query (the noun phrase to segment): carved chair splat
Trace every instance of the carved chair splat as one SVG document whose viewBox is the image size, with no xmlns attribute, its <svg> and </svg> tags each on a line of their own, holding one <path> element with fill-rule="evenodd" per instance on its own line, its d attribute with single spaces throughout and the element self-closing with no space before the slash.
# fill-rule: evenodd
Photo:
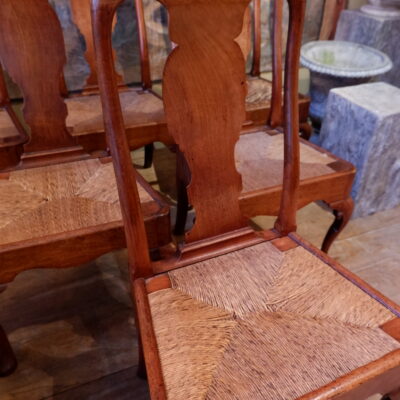
<svg viewBox="0 0 400 400">
<path fill-rule="evenodd" d="M 282 190 L 282 182 L 284 138 L 281 132 L 284 121 L 282 111 L 283 98 L 282 87 L 282 75 L 283 0 L 274 0 L 273 37 L 273 57 L 272 106 L 269 124 L 264 128 L 258 128 L 244 131 L 236 148 L 236 165 L 243 178 L 243 189 L 240 199 L 241 210 L 249 218 L 261 215 L 278 215 Z M 335 218 L 324 239 L 321 250 L 327 252 L 334 241 L 343 230 L 350 220 L 354 206 L 350 193 L 355 174 L 355 169 L 353 165 L 339 158 L 323 149 L 304 140 L 300 140 L 300 158 L 301 162 L 299 194 L 297 204 L 298 210 L 314 201 L 324 201 L 333 211 Z M 177 176 L 178 198 L 177 215 L 174 233 L 182 236 L 186 223 L 189 203 L 185 189 L 190 180 L 190 173 L 186 167 L 179 153 Z M 255 38 L 254 57 L 257 62 L 253 64 L 253 71 L 259 71 L 259 49 L 261 37 L 260 27 L 256 22 L 255 31 Z M 260 3 L 255 0 L 254 7 L 255 22 L 260 21 Z M 300 106 L 299 111 L 299 121 L 303 112 Z M 222 163 L 216 163 L 213 168 L 218 168 Z M 278 126 L 278 130 L 270 130 Z"/>
<path fill-rule="evenodd" d="M 244 59 L 235 40 L 240 32 L 248 0 L 162 0 L 169 13 L 171 39 L 178 44 L 168 58 L 164 73 L 164 100 L 168 127 L 192 171 L 188 195 L 197 212 L 196 223 L 173 257 L 154 263 L 149 260 L 143 220 L 140 210 L 118 96 L 109 55 L 111 50 L 111 18 L 118 0 L 91 0 L 95 43 L 103 108 L 124 218 L 133 283 L 133 295 L 148 380 L 152 399 L 269 399 L 302 400 L 335 398 L 344 400 L 365 398 L 375 393 L 397 393 L 400 383 L 400 345 L 396 320 L 400 315 L 400 308 L 343 267 L 295 234 L 297 203 L 299 198 L 298 75 L 302 28 L 304 20 L 305 0 L 288 0 L 290 13 L 286 63 L 284 107 L 285 125 L 283 192 L 275 230 L 258 233 L 249 228 L 239 211 L 240 177 L 234 163 L 234 151 L 245 116 Z M 221 158 L 225 160 L 224 168 L 209 170 Z M 219 216 L 215 210 L 215 204 L 219 205 Z M 110 23 L 103 24 L 106 15 Z"/>
<path fill-rule="evenodd" d="M 85 152 L 68 132 L 66 120 L 67 110 L 59 85 L 65 58 L 61 28 L 56 15 L 47 0 L 1 0 L 0 5 L 0 14 L 4 22 L 0 26 L 0 59 L 16 83 L 20 86 L 24 100 L 25 119 L 30 128 L 30 137 L 23 150 L 20 163 L 12 169 L 9 164 L 6 172 L 0 172 L 0 285 L 9 283 L 21 272 L 36 268 L 64 268 L 78 266 L 94 259 L 105 253 L 125 247 L 125 239 L 113 167 L 109 155 L 96 157 Z M 138 182 L 139 197 L 145 222 L 145 234 L 152 249 L 170 243 L 169 206 L 138 174 L 132 178 Z M 0 376 L 7 375 L 15 369 L 15 358 L 5 335 L 0 326 Z M 8 107 L 8 99 L 2 92 L 1 101 Z M 4 88 L 0 79 L 0 91 Z"/>
</svg>

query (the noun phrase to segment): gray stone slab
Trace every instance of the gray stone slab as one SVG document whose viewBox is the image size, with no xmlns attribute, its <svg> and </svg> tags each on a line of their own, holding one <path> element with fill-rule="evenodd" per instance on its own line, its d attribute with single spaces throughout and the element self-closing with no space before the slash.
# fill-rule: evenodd
<svg viewBox="0 0 400 400">
<path fill-rule="evenodd" d="M 395 207 L 400 203 L 400 89 L 383 82 L 376 82 L 356 86 L 333 89 L 330 93 L 327 106 L 327 113 L 322 126 L 320 136 L 320 145 L 340 157 L 353 163 L 358 168 L 352 192 L 356 205 L 353 217 L 359 217 Z"/>
<path fill-rule="evenodd" d="M 341 13 L 335 37 L 336 40 L 350 41 L 370 46 L 383 52 L 389 56 L 393 62 L 394 66 L 391 71 L 380 77 L 380 80 L 394 85 L 400 88 L 400 18 L 396 19 L 369 15 L 357 10 L 346 10 Z"/>
</svg>

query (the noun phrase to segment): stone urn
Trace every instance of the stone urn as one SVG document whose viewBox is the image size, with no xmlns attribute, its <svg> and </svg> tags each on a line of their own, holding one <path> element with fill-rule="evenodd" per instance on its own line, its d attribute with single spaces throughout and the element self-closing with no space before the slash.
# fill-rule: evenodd
<svg viewBox="0 0 400 400">
<path fill-rule="evenodd" d="M 388 56 L 381 52 L 373 48 L 363 45 L 351 42 L 339 41 L 314 41 L 303 45 L 301 51 L 301 63 L 310 70 L 311 74 L 310 79 L 310 94 L 311 98 L 310 113 L 314 126 L 318 129 L 325 115 L 326 103 L 330 89 L 340 87 L 350 86 L 368 82 L 380 75 L 389 71 L 393 65 Z"/>
<path fill-rule="evenodd" d="M 368 14 L 377 16 L 386 17 L 400 18 L 400 0 L 369 0 L 369 4 L 365 5 L 361 8 L 361 11 Z"/>
</svg>

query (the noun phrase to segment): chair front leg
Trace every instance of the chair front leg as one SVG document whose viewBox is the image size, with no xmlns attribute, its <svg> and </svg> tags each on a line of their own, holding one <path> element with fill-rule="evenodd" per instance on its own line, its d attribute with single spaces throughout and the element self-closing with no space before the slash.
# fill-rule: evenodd
<svg viewBox="0 0 400 400">
<path fill-rule="evenodd" d="M 332 209 L 335 216 L 335 220 L 329 229 L 326 235 L 321 248 L 323 252 L 327 253 L 333 242 L 346 226 L 350 219 L 354 209 L 354 202 L 350 196 L 349 198 L 336 202 L 328 203 L 329 207 Z"/>
<path fill-rule="evenodd" d="M 2 327 L 0 325 L 0 377 L 3 377 L 11 375 L 17 367 L 17 360 L 6 334 Z"/>
</svg>

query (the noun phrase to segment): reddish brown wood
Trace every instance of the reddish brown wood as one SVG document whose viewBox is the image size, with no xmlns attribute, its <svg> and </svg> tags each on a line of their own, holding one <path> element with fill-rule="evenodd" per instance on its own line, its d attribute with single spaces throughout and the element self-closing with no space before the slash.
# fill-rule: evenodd
<svg viewBox="0 0 400 400">
<path fill-rule="evenodd" d="M 114 163 L 125 230 L 130 266 L 132 270 L 132 279 L 136 276 L 142 276 L 146 277 L 152 274 L 144 221 L 139 205 L 140 201 L 136 183 L 134 170 L 131 160 L 128 143 L 125 133 L 124 122 L 122 114 L 114 72 L 115 71 L 113 61 L 108 55 L 112 53 L 111 36 L 112 23 L 116 8 L 123 0 L 92 0 L 93 33 L 94 33 L 99 83 L 101 94 L 107 137 Z"/>
<path fill-rule="evenodd" d="M 210 15 L 207 7 L 201 4 L 192 3 L 186 7 L 180 7 L 178 3 L 163 1 L 169 10 L 171 40 L 178 45 L 168 59 L 164 73 L 164 87 L 163 94 L 169 131 L 184 154 L 191 173 L 191 182 L 188 188 L 189 199 L 196 212 L 196 222 L 194 228 L 187 235 L 186 241 L 190 242 L 221 234 L 246 226 L 239 207 L 238 196 L 241 190 L 241 180 L 236 170 L 233 150 L 245 118 L 244 100 L 245 96 L 245 87 L 244 60 L 239 48 L 232 42 L 241 32 L 243 17 L 247 4 L 233 4 L 216 3 L 219 13 Z M 193 32 L 193 38 L 204 37 L 202 41 L 187 41 L 187 30 L 189 25 L 197 28 L 197 32 Z M 209 101 L 199 108 L 195 101 L 203 96 Z M 218 41 L 214 39 L 216 27 L 224 34 Z M 219 174 L 215 174 L 214 165 L 224 165 Z M 229 13 L 231 20 L 223 17 L 232 6 L 236 10 Z M 174 24 L 175 20 L 183 21 L 184 18 L 188 24 Z M 207 153 L 197 151 L 198 148 L 207 149 Z M 208 24 L 200 23 L 211 17 Z M 179 75 L 180 85 L 175 85 Z M 192 132 L 189 138 L 186 132 Z M 221 148 L 226 149 L 223 155 Z M 223 186 L 225 191 L 219 190 Z"/>
<path fill-rule="evenodd" d="M 272 50 L 272 62 L 273 72 L 271 110 L 269 124 L 272 127 L 282 126 L 282 86 L 283 88 L 282 79 L 282 74 L 283 70 L 282 65 L 282 59 L 283 55 L 282 48 L 282 32 L 283 10 L 283 0 L 275 0 L 273 3 L 273 11 Z"/>
<path fill-rule="evenodd" d="M 285 234 L 296 230 L 296 216 L 298 196 L 299 178 L 299 125 L 298 92 L 298 79 L 300 63 L 300 51 L 302 34 L 304 21 L 305 5 L 305 1 L 289 1 L 289 10 L 290 14 L 288 39 L 286 52 L 285 75 L 284 104 L 285 119 L 284 130 L 285 135 L 284 156 L 284 167 L 283 190 L 281 201 L 280 212 L 275 226 L 278 231 Z"/>
<path fill-rule="evenodd" d="M 66 59 L 64 53 L 58 50 L 64 46 L 62 32 L 56 15 L 46 0 L 36 0 L 33 6 L 17 0 L 9 0 L 0 2 L 0 13 L 3 17 L 0 27 L 0 34 L 2 38 L 0 42 L 0 51 L 3 64 L 12 78 L 18 85 L 22 91 L 25 100 L 24 113 L 25 119 L 31 129 L 31 140 L 25 146 L 25 152 L 31 152 L 44 151 L 52 149 L 74 147 L 76 143 L 66 130 L 65 121 L 67 113 L 66 107 L 60 94 L 60 79 Z M 17 42 L 18 52 L 14 51 Z M 38 29 L 38 21 L 40 21 L 40 29 Z M 51 36 L 52 40 L 48 40 Z"/>
<path fill-rule="evenodd" d="M 144 11 L 143 2 L 142 0 L 135 0 L 136 18 L 138 30 L 138 35 L 140 50 L 141 76 L 141 80 L 143 89 L 147 90 L 152 88 L 151 72 L 150 65 L 150 61 L 147 34 Z"/>
<path fill-rule="evenodd" d="M 3 107 L 8 104 L 10 100 L 9 97 L 2 69 L 0 64 L 0 107 Z"/>
<path fill-rule="evenodd" d="M 192 244 L 184 245 L 178 251 L 174 250 L 170 252 L 169 256 L 164 259 L 153 264 L 153 269 L 154 273 L 163 273 L 178 268 L 189 265 L 238 250 L 266 241 L 278 236 L 277 233 L 273 236 L 256 233 L 249 228 L 246 228 L 235 231 L 206 240 L 199 241 Z"/>
<path fill-rule="evenodd" d="M 146 366 L 147 376 L 149 383 L 151 398 L 158 400 L 167 400 L 167 396 L 163 379 L 160 360 L 157 347 L 157 343 L 153 327 L 145 280 L 143 279 L 137 279 L 134 284 L 135 302 L 137 319 L 139 323 L 141 342 L 143 347 Z"/>
<path fill-rule="evenodd" d="M 397 319 L 394 319 L 381 326 L 381 329 L 388 334 L 397 340 L 400 341 L 400 318 L 395 318 Z"/>
<path fill-rule="evenodd" d="M 274 244 L 284 250 L 301 245 L 325 263 L 397 315 L 399 308 L 344 268 L 301 239 L 293 232 L 296 227 L 296 211 L 302 201 L 308 199 L 310 194 L 298 195 L 299 177 L 299 115 L 297 89 L 300 44 L 306 2 L 302 0 L 289 0 L 290 24 L 286 60 L 284 108 L 285 116 L 285 147 L 283 188 L 277 200 L 279 210 L 276 231 L 258 234 L 249 229 L 240 214 L 239 203 L 241 183 L 235 167 L 234 150 L 244 118 L 244 69 L 243 58 L 235 41 L 240 32 L 247 1 L 227 0 L 188 1 L 184 0 L 162 0 L 169 12 L 171 40 L 177 45 L 167 61 L 165 72 L 164 99 L 169 130 L 186 160 L 190 172 L 189 195 L 196 212 L 196 221 L 193 229 L 185 237 L 186 241 L 177 249 L 171 248 L 171 258 L 150 265 L 147 255 L 148 247 L 142 236 L 143 222 L 134 183 L 128 174 L 134 175 L 129 156 L 128 143 L 125 138 L 120 107 L 110 59 L 106 57 L 110 50 L 111 19 L 118 0 L 92 0 L 99 76 L 110 144 L 120 189 L 120 197 L 131 259 L 132 275 L 147 277 L 256 244 L 266 240 L 275 240 Z M 357 399 L 381 390 L 393 391 L 397 389 L 400 364 L 400 351 L 396 351 L 349 374 L 302 399 Z M 169 288 L 170 281 L 166 276 L 147 281 L 140 278 L 134 281 L 134 296 L 152 398 L 167 398 L 148 297 L 148 293 Z M 346 170 L 337 164 L 333 175 L 344 177 Z M 98 24 L 104 17 L 108 17 L 108 23 Z"/>
<path fill-rule="evenodd" d="M 169 276 L 166 274 L 162 274 L 164 275 L 159 275 L 153 278 L 149 278 L 146 282 L 146 289 L 148 294 L 161 290 L 169 288 L 171 288 L 171 282 Z"/>
<path fill-rule="evenodd" d="M 253 55 L 251 75 L 254 76 L 259 76 L 261 72 L 261 0 L 254 0 L 253 5 L 253 18 L 254 22 L 253 27 Z"/>
</svg>

